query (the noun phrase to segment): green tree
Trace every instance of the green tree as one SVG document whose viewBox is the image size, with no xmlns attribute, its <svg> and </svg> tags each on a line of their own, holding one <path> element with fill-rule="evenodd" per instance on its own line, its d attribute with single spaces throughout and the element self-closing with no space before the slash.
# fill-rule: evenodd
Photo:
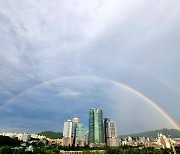
<svg viewBox="0 0 180 154">
<path fill-rule="evenodd" d="M 4 147 L 0 149 L 0 154 L 12 154 L 13 152 L 13 150 L 9 147 Z"/>
</svg>

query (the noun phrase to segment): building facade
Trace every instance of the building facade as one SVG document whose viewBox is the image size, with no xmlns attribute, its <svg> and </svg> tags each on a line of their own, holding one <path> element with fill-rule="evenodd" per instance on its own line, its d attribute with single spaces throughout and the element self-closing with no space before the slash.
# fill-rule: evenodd
<svg viewBox="0 0 180 154">
<path fill-rule="evenodd" d="M 105 118 L 104 120 L 104 124 L 105 138 L 105 142 L 107 146 L 119 146 L 119 141 L 117 133 L 116 123 L 115 122 L 110 120 L 111 119 Z"/>
<path fill-rule="evenodd" d="M 77 123 L 76 131 L 75 142 L 75 146 L 84 146 L 84 141 L 85 143 L 84 136 L 84 127 L 82 123 Z"/>
<path fill-rule="evenodd" d="M 89 131 L 87 131 L 85 135 L 85 145 L 89 145 Z"/>
<path fill-rule="evenodd" d="M 101 145 L 99 144 L 104 144 L 104 135 L 103 120 L 103 113 L 101 109 L 90 109 L 89 112 L 89 142 L 90 146 Z"/>
<path fill-rule="evenodd" d="M 84 146 L 84 128 L 82 122 L 81 124 L 79 118 L 73 118 L 72 120 L 68 120 L 64 122 L 63 137 L 63 146 Z"/>
<path fill-rule="evenodd" d="M 75 145 L 76 139 L 76 131 L 78 123 L 80 123 L 80 122 L 79 118 L 75 117 L 77 118 L 73 118 L 72 121 L 72 145 Z"/>
<path fill-rule="evenodd" d="M 68 145 L 72 146 L 72 128 L 73 122 L 70 120 L 68 120 L 64 122 L 63 137 L 63 146 L 70 146 Z"/>
<path fill-rule="evenodd" d="M 162 134 L 158 134 L 157 143 L 158 145 L 162 146 L 163 149 L 167 148 L 171 148 L 170 139 L 166 137 L 166 136 Z"/>
</svg>

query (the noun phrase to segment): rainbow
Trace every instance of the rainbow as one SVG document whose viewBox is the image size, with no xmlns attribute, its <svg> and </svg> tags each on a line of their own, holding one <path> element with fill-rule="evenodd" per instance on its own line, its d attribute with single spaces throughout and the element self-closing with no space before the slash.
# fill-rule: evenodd
<svg viewBox="0 0 180 154">
<path fill-rule="evenodd" d="M 139 97 L 144 100 L 148 103 L 159 112 L 171 123 L 174 128 L 179 129 L 180 129 L 180 127 L 171 116 L 167 113 L 159 106 L 153 101 L 149 98 L 138 91 L 129 86 L 117 81 L 112 80 L 105 78 L 94 76 L 69 76 L 67 77 L 61 77 L 53 79 L 46 81 L 34 86 L 29 88 L 17 95 L 12 98 L 6 102 L 2 105 L 0 106 L 0 110 L 8 106 L 13 103 L 16 99 L 22 96 L 26 93 L 31 91 L 44 85 L 46 85 L 60 81 L 64 80 L 73 79 L 81 79 L 79 78 L 88 79 L 96 79 L 107 81 L 113 84 L 115 84 L 135 94 Z"/>
<path fill-rule="evenodd" d="M 131 67 L 129 68 L 136 70 L 134 71 L 138 71 L 147 75 L 153 79 L 157 80 L 158 82 L 171 89 L 171 91 L 172 91 L 179 97 L 180 97 L 180 93 L 179 89 L 178 89 L 174 86 L 171 84 L 169 84 L 169 83 L 158 76 L 156 75 L 154 75 L 146 70 L 145 70 L 138 66 L 134 64 L 133 65 L 129 63 L 125 62 L 127 61 L 122 61 L 121 59 L 121 63 L 125 65 Z"/>
</svg>

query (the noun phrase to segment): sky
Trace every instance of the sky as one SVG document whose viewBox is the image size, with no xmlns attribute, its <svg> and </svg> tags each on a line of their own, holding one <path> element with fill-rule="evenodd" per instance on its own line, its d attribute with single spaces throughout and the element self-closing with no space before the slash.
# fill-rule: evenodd
<svg viewBox="0 0 180 154">
<path fill-rule="evenodd" d="M 77 0 L 54 0 L 50 1 L 44 0 L 31 0 L 27 2 L 20 0 L 13 1 L 7 0 L 0 0 L 0 115 L 0 132 L 30 132 L 35 133 L 46 130 L 59 131 L 63 131 L 63 122 L 74 117 L 79 117 L 86 130 L 88 130 L 88 113 L 90 108 L 101 108 L 105 117 L 107 117 L 116 122 L 119 134 L 135 133 L 149 130 L 165 128 L 176 128 L 172 124 L 158 109 L 153 107 L 149 102 L 129 89 L 133 89 L 155 103 L 165 112 L 180 126 L 180 116 L 179 112 L 180 108 L 180 51 L 180 28 L 180 0 L 171 1 L 167 0 L 114 0 L 110 1 L 106 0 L 93 0 L 89 1 Z M 126 88 L 123 85 L 130 88 Z"/>
</svg>

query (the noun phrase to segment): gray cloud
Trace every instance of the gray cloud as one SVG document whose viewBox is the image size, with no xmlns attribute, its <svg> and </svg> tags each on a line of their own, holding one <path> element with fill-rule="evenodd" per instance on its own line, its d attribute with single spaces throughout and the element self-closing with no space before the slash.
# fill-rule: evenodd
<svg viewBox="0 0 180 154">
<path fill-rule="evenodd" d="M 179 1 L 171 2 L 167 0 L 159 1 L 152 0 L 152 1 L 137 0 L 133 2 L 129 0 L 99 1 L 95 0 L 85 2 L 80 0 L 76 1 L 55 0 L 51 2 L 43 1 L 32 1 L 25 3 L 21 0 L 15 2 L 7 0 L 8 1 L 0 1 L 0 40 L 1 44 L 0 49 L 0 105 L 29 88 L 48 80 L 58 77 L 80 75 L 85 75 L 98 76 L 109 79 L 118 81 L 128 85 L 138 90 L 156 102 L 164 109 L 180 124 L 179 110 L 178 107 L 180 97 L 179 93 L 180 89 L 179 78 L 180 74 L 179 69 L 180 58 L 179 29 L 180 23 L 178 19 L 180 15 L 179 6 Z M 77 103 L 77 98 L 81 99 L 88 102 L 95 99 L 94 105 L 99 102 L 104 101 L 103 94 L 111 95 L 111 91 L 99 81 L 94 83 L 94 81 L 89 83 L 81 81 L 77 82 L 73 87 L 78 87 L 81 85 L 80 89 L 71 87 L 72 82 L 68 81 L 59 85 L 53 84 L 47 88 L 41 88 L 34 94 L 24 98 L 22 102 L 29 104 L 34 109 L 44 101 L 48 104 L 46 106 L 47 111 L 50 104 L 46 101 L 55 97 L 71 97 L 71 103 L 64 99 L 64 105 L 73 109 L 72 102 Z M 31 104 L 31 97 L 36 97 L 43 101 L 39 101 Z M 5 121 L 8 116 L 5 109 L 3 116 Z M 75 107 L 82 110 L 80 105 Z M 108 92 L 101 91 L 105 88 Z M 111 102 L 111 97 L 106 100 Z M 107 105 L 102 103 L 102 108 Z M 100 86 L 101 89 L 93 88 Z M 139 107 L 134 106 L 134 110 Z M 66 86 L 70 86 L 68 90 Z"/>
</svg>

